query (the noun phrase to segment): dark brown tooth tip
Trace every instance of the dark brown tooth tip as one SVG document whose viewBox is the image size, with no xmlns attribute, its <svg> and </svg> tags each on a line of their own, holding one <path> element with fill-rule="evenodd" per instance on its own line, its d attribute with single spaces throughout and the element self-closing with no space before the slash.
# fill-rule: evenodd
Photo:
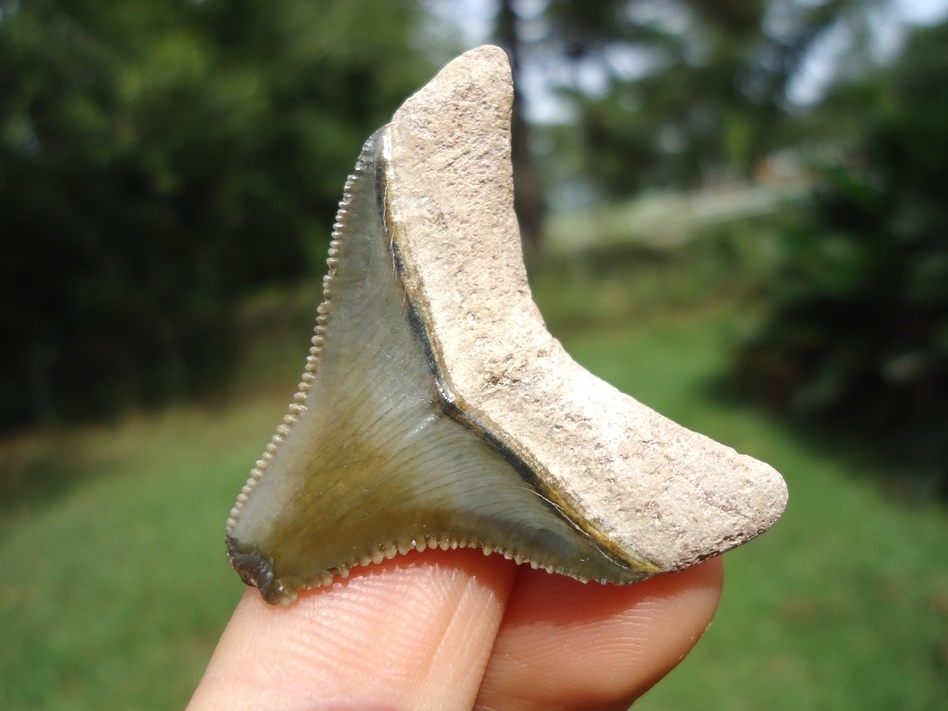
<svg viewBox="0 0 948 711">
<path fill-rule="evenodd" d="M 775 522 L 788 496 L 782 478 L 768 466 L 685 429 L 603 383 L 573 362 L 546 330 L 527 285 L 513 203 L 509 145 L 509 122 L 512 91 L 506 56 L 496 47 L 481 47 L 455 60 L 397 111 L 391 123 L 369 138 L 347 185 L 335 228 L 311 352 L 293 405 L 238 498 L 227 523 L 229 557 L 244 581 L 259 588 L 269 603 L 292 601 L 298 590 L 327 584 L 351 569 L 415 549 L 472 546 L 582 580 L 631 583 L 662 571 L 678 570 L 749 540 Z"/>
<path fill-rule="evenodd" d="M 232 565 L 246 584 L 256 587 L 267 597 L 273 581 L 273 575 L 272 560 L 261 555 L 258 550 L 252 549 L 248 552 L 241 552 L 239 543 L 234 538 L 227 536 L 227 543 L 228 557 Z"/>
</svg>

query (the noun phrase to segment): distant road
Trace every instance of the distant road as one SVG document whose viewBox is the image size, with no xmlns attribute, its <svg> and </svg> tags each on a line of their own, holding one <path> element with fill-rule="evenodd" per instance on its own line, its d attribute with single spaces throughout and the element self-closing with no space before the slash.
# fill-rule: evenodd
<svg viewBox="0 0 948 711">
<path fill-rule="evenodd" d="M 646 194 L 627 203 L 597 206 L 581 210 L 550 214 L 545 245 L 550 253 L 563 253 L 606 248 L 629 243 L 638 243 L 670 246 L 686 242 L 701 228 L 730 221 L 772 213 L 787 199 L 799 195 L 804 188 L 800 186 L 782 187 L 753 185 L 703 190 L 690 193 L 660 193 Z"/>
</svg>

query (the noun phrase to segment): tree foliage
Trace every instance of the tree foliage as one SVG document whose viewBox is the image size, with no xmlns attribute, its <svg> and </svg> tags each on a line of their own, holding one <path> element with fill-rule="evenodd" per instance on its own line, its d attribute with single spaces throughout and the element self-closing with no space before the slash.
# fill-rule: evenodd
<svg viewBox="0 0 948 711">
<path fill-rule="evenodd" d="M 792 142 L 794 121 L 788 113 L 787 90 L 814 44 L 843 18 L 864 9 L 866 2 L 858 0 L 827 0 L 818 4 L 796 0 L 612 0 L 594 3 L 571 0 L 550 0 L 543 16 L 549 30 L 537 44 L 537 52 L 568 59 L 570 79 L 559 83 L 576 108 L 583 137 L 584 171 L 603 195 L 623 196 L 647 186 L 694 187 L 725 170 L 747 177 L 766 154 Z"/>
<path fill-rule="evenodd" d="M 233 299 L 264 284 L 300 277 L 322 258 L 342 184 L 364 139 L 431 70 L 411 48 L 418 23 L 416 4 L 405 0 L 314 3 L 307 0 L 24 0 L 0 5 L 0 234 L 3 238 L 0 278 L 4 347 L 0 353 L 0 428 L 77 416 L 100 415 L 131 404 L 152 403 L 217 386 L 231 362 L 229 321 Z"/>
<path fill-rule="evenodd" d="M 899 442 L 908 462 L 938 475 L 948 484 L 948 359 L 948 203 L 945 199 L 948 165 L 948 24 L 916 31 L 899 62 L 883 76 L 866 83 L 875 88 L 846 87 L 840 92 L 850 99 L 862 98 L 863 128 L 839 162 L 823 170 L 805 215 L 783 235 L 777 273 L 767 288 L 768 316 L 739 354 L 738 371 L 746 387 L 761 400 L 807 417 L 833 421 Z"/>
</svg>

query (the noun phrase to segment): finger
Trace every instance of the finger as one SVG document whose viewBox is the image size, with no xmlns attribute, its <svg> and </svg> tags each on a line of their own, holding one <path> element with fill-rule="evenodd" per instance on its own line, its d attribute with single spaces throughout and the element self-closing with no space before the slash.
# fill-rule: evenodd
<svg viewBox="0 0 948 711">
<path fill-rule="evenodd" d="M 516 565 L 498 556 L 485 556 L 477 550 L 412 553 L 376 565 L 354 569 L 349 579 L 303 595 L 287 608 L 267 605 L 256 590 L 249 590 L 238 605 L 190 705 L 189 711 L 208 709 L 371 709 L 375 708 L 434 709 L 471 709 L 516 573 Z"/>
<path fill-rule="evenodd" d="M 516 709 L 625 708 L 669 671 L 685 656 L 709 624 L 720 596 L 723 580 L 723 566 L 718 558 L 676 574 L 667 574 L 627 587 L 582 583 L 525 569 L 519 574 L 485 674 L 477 707 L 488 709 Z"/>
</svg>

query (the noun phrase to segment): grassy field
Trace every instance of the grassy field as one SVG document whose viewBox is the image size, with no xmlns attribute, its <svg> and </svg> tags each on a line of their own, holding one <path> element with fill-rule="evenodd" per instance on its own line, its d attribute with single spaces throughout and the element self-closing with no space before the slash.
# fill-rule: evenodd
<svg viewBox="0 0 948 711">
<path fill-rule="evenodd" d="M 892 501 L 869 474 L 875 465 L 860 454 L 815 438 L 798 436 L 744 408 L 724 405 L 708 396 L 723 360 L 728 320 L 692 322 L 685 319 L 640 333 L 591 334 L 569 341 L 572 352 L 588 367 L 681 423 L 771 463 L 786 476 L 792 497 L 786 515 L 770 533 L 728 555 L 725 596 L 713 627 L 690 658 L 636 707 L 646 709 L 936 709 L 948 698 L 948 517 L 943 507 L 933 505 L 908 507 Z"/>
<path fill-rule="evenodd" d="M 792 497 L 786 515 L 770 533 L 727 556 L 727 585 L 719 616 L 692 656 L 635 707 L 645 709 L 934 709 L 948 696 L 948 512 L 940 503 L 903 504 L 878 483 L 879 464 L 867 452 L 777 423 L 720 396 L 719 377 L 726 364 L 728 339 L 742 318 L 739 306 L 759 254 L 714 237 L 685 251 L 609 253 L 535 265 L 533 285 L 552 329 L 580 363 L 679 422 L 772 463 L 788 480 Z M 111 425 L 26 434 L 0 443 L 0 467 L 7 485 L 0 511 L 0 709 L 175 709 L 185 704 L 243 587 L 223 557 L 223 521 L 234 497 L 286 407 L 302 360 L 312 291 L 269 296 L 247 306 L 246 320 L 260 347 L 249 350 L 247 373 L 229 399 L 127 418 Z"/>
</svg>

